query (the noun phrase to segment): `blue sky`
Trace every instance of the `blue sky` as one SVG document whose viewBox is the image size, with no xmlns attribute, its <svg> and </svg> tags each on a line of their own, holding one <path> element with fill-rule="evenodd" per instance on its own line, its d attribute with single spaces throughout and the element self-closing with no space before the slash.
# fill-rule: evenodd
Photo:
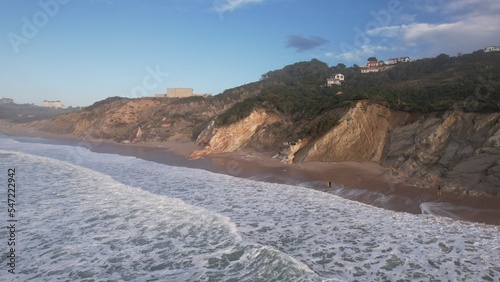
<svg viewBox="0 0 500 282">
<path fill-rule="evenodd" d="M 329 64 L 364 65 L 368 57 L 375 56 L 380 60 L 398 56 L 409 56 L 413 59 L 435 56 L 441 53 L 452 55 L 471 52 L 492 45 L 500 45 L 500 0 L 460 0 L 452 1 L 430 0 L 387 0 L 331 1 L 319 0 L 163 0 L 122 1 L 114 0 L 1 0 L 0 5 L 0 96 L 12 98 L 18 103 L 34 103 L 40 105 L 43 100 L 60 100 L 67 106 L 86 106 L 110 96 L 120 96 L 134 98 L 166 92 L 166 87 L 190 87 L 197 93 L 217 94 L 227 89 L 258 80 L 262 74 L 299 61 L 307 61 L 316 58 Z"/>
</svg>

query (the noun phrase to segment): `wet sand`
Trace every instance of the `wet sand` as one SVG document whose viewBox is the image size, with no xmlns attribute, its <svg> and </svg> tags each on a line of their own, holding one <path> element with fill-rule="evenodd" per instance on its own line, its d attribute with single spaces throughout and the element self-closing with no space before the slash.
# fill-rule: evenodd
<svg viewBox="0 0 500 282">
<path fill-rule="evenodd" d="M 63 135 L 40 132 L 21 126 L 11 124 L 0 121 L 0 132 L 14 136 L 20 141 L 61 145 L 68 145 L 84 147 L 95 152 L 117 154 L 136 157 L 155 162 L 170 165 L 201 169 L 259 181 L 297 185 L 317 190 L 385 209 L 416 214 L 427 213 L 455 219 L 489 224 L 500 225 L 500 198 L 487 196 L 474 196 L 458 195 L 452 192 L 443 191 L 442 195 L 438 197 L 436 189 L 431 187 L 425 188 L 412 186 L 390 175 L 387 169 L 375 163 L 360 163 L 354 162 L 332 163 L 310 162 L 299 164 L 284 164 L 275 159 L 271 158 L 274 152 L 257 152 L 250 150 L 215 155 L 197 160 L 188 160 L 187 156 L 199 146 L 191 142 L 185 143 L 173 142 L 155 143 L 119 144 L 109 141 L 79 139 L 71 135 Z M 328 181 L 332 181 L 332 188 L 327 185 Z M 21 136 L 36 137 L 26 138 Z"/>
</svg>

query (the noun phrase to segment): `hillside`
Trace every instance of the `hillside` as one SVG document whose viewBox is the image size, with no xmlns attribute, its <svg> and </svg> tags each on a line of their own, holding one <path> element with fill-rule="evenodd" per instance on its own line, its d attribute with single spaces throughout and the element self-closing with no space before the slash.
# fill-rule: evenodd
<svg viewBox="0 0 500 282">
<path fill-rule="evenodd" d="M 50 108 L 37 106 L 29 104 L 17 104 L 13 103 L 11 104 L 0 104 L 0 119 L 16 122 L 29 122 L 51 118 L 55 116 L 76 111 L 80 109 L 78 108 L 54 109 Z"/>
<path fill-rule="evenodd" d="M 51 119 L 31 124 L 38 129 L 53 133 L 73 134 L 80 137 L 89 138 L 109 139 L 118 142 L 137 142 L 146 141 L 153 142 L 176 141 L 190 141 L 195 139 L 214 117 L 225 111 L 237 102 L 257 94 L 261 86 L 254 84 L 249 84 L 238 88 L 227 90 L 222 94 L 212 98 L 195 97 L 171 99 L 150 97 L 133 99 L 118 97 L 113 97 L 97 102 L 81 111 L 57 116 Z"/>
<path fill-rule="evenodd" d="M 234 88 L 211 98 L 194 97 L 178 99 L 152 98 L 131 99 L 116 97 L 106 99 L 80 111 L 55 117 L 50 120 L 36 122 L 31 125 L 47 132 L 72 134 L 84 138 L 102 138 L 122 142 L 195 141 L 205 149 L 193 152 L 192 157 L 197 158 L 216 153 L 230 152 L 249 148 L 260 151 L 275 151 L 277 157 L 288 163 L 311 161 L 337 162 L 342 161 L 372 161 L 393 169 L 393 173 L 426 187 L 442 181 L 446 188 L 466 193 L 500 195 L 500 83 L 500 52 L 485 53 L 480 51 L 458 57 L 450 57 L 443 54 L 434 58 L 399 64 L 385 72 L 362 74 L 358 66 L 348 67 L 341 64 L 331 67 L 317 60 L 298 63 L 264 74 L 260 81 Z M 326 79 L 336 73 L 345 74 L 345 80 L 341 86 L 325 87 Z"/>
</svg>

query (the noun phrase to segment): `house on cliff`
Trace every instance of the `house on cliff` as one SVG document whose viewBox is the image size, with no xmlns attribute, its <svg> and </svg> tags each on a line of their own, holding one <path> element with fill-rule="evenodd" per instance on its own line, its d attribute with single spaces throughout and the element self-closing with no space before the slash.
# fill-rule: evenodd
<svg viewBox="0 0 500 282">
<path fill-rule="evenodd" d="M 342 81 L 344 81 L 344 75 L 339 73 L 338 73 L 327 79 L 327 86 L 340 85 L 342 84 Z"/>
<path fill-rule="evenodd" d="M 411 62 L 411 60 L 408 56 L 404 56 L 406 57 L 392 58 L 388 59 L 386 62 L 387 65 L 393 65 L 399 63 Z"/>
<path fill-rule="evenodd" d="M 51 108 L 55 109 L 64 108 L 64 104 L 60 101 L 58 100 L 54 101 L 44 100 L 42 106 L 45 107 Z"/>
<path fill-rule="evenodd" d="M 496 52 L 500 51 L 500 46 L 489 46 L 485 48 L 484 51 L 485 52 Z"/>
<path fill-rule="evenodd" d="M 366 66 L 362 66 L 361 69 L 361 73 L 379 72 L 380 71 L 379 67 L 384 63 L 380 62 L 376 61 L 378 60 L 369 60 Z"/>
<path fill-rule="evenodd" d="M 361 73 L 369 73 L 376 72 L 385 71 L 392 68 L 393 67 L 398 63 L 411 62 L 410 58 L 406 56 L 407 57 L 391 58 L 389 59 L 385 62 L 381 61 L 371 60 L 368 62 L 366 66 L 362 66 L 361 69 Z"/>
<path fill-rule="evenodd" d="M 0 100 L 0 104 L 10 104 L 14 103 L 14 100 L 10 98 L 3 98 L 1 99 Z"/>
</svg>

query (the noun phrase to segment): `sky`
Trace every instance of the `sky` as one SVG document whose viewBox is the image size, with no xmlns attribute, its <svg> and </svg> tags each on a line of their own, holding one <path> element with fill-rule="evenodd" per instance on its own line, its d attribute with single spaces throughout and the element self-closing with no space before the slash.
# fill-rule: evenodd
<svg viewBox="0 0 500 282">
<path fill-rule="evenodd" d="M 0 7 L 0 96 L 11 98 L 18 104 L 27 103 L 41 105 L 44 100 L 60 100 L 67 106 L 86 106 L 111 96 L 138 98 L 166 92 L 166 87 L 192 87 L 195 93 L 216 95 L 228 89 L 259 80 L 262 74 L 301 61 L 309 61 L 315 57 L 331 66 L 342 63 L 348 66 L 366 64 L 368 56 L 383 60 L 395 57 L 408 56 L 412 59 L 434 57 L 442 53 L 454 56 L 460 53 L 469 53 L 493 45 L 500 45 L 500 0 L 382 0 L 338 1 L 334 0 L 125 0 L 1 0 Z"/>
</svg>

